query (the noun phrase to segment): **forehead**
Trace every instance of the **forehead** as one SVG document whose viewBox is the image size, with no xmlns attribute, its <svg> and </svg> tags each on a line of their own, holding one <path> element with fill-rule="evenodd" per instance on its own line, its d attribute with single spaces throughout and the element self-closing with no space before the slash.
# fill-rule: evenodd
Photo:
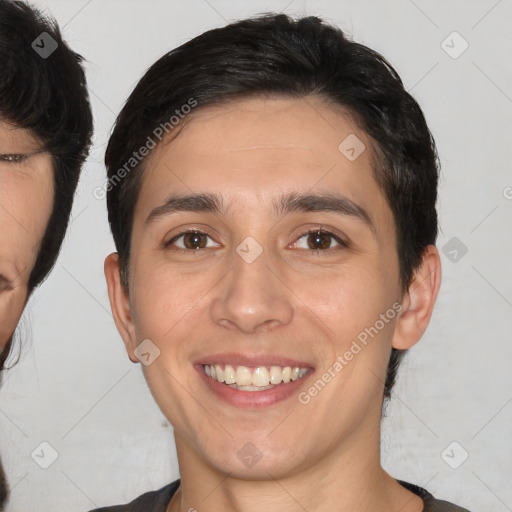
<svg viewBox="0 0 512 512">
<path fill-rule="evenodd" d="M 212 107 L 205 107 L 194 113 L 179 126 L 177 134 L 159 145 L 147 160 L 136 210 L 135 217 L 147 214 L 147 209 L 162 202 L 171 194 L 214 192 L 225 195 L 228 206 L 256 209 L 266 202 L 271 209 L 273 198 L 291 192 L 311 192 L 330 193 L 337 191 L 358 204 L 367 203 L 370 209 L 387 209 L 387 203 L 374 177 L 373 142 L 349 114 L 328 104 L 320 98 L 310 97 L 300 99 L 278 98 L 253 98 L 234 101 Z"/>
<path fill-rule="evenodd" d="M 231 101 L 217 105 L 204 107 L 184 118 L 176 136 L 170 137 L 157 147 L 154 158 L 158 159 L 168 146 L 172 145 L 174 154 L 192 161 L 194 157 L 201 157 L 206 154 L 224 156 L 228 154 L 234 159 L 239 159 L 263 156 L 280 162 L 299 154 L 307 165 L 315 164 L 321 167 L 325 160 L 334 154 L 338 156 L 340 144 L 345 137 L 352 135 L 369 142 L 367 135 L 358 127 L 352 115 L 342 108 L 329 105 L 318 97 L 298 98 L 265 98 L 255 97 Z M 193 141 L 194 150 L 191 154 L 189 145 Z"/>
</svg>

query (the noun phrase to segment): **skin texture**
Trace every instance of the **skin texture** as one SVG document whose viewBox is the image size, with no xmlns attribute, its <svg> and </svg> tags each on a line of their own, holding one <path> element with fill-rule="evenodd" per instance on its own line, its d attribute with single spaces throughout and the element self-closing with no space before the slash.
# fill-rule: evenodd
<svg viewBox="0 0 512 512">
<path fill-rule="evenodd" d="M 51 212 L 53 201 L 53 180 L 52 161 L 49 154 L 40 152 L 20 163 L 0 161 L 0 235 L 2 240 L 0 246 L 0 349 L 3 348 L 13 333 L 20 318 L 27 299 L 27 285 Z M 26 130 L 17 128 L 5 122 L 0 122 L 0 154 L 33 154 L 41 149 L 41 143 Z"/>
<path fill-rule="evenodd" d="M 395 227 L 391 210 L 372 174 L 371 141 L 348 116 L 313 97 L 302 99 L 245 99 L 195 112 L 174 139 L 157 147 L 148 162 L 134 216 L 128 295 L 121 286 L 117 254 L 107 257 L 105 270 L 114 317 L 131 360 L 138 361 L 134 349 L 147 338 L 160 349 L 160 356 L 143 370 L 155 400 L 174 427 L 182 484 L 167 510 L 184 512 L 193 506 L 201 511 L 322 510 L 422 511 L 422 500 L 402 487 L 381 469 L 379 453 L 381 412 L 385 375 L 391 347 L 407 349 L 417 342 L 427 327 L 440 283 L 440 262 L 436 247 L 429 247 L 408 293 L 401 293 Z M 193 364 L 219 353 L 295 358 L 313 369 L 293 396 L 267 407 L 235 407 L 214 395 Z M 366 210 L 373 226 L 354 216 L 325 212 L 296 212 L 278 216 L 272 209 L 272 199 L 287 193 L 339 193 Z M 398 301 L 404 306 L 400 315 L 392 320 L 306 406 L 298 401 L 298 393 L 308 389 L 350 346 L 353 340 Z M 148 215 L 172 194 L 204 193 L 220 193 L 228 207 L 223 215 L 206 212 L 178 212 L 146 222 Z M 202 250 L 172 251 L 184 247 L 184 237 L 165 247 L 176 235 L 193 228 L 207 233 Z M 366 150 L 352 162 L 337 149 L 341 142 L 353 133 L 366 145 Z M 349 244 L 345 247 L 329 237 L 324 240 L 330 254 L 311 247 L 309 229 L 322 227 Z M 253 263 L 247 263 L 235 250 L 248 235 L 254 238 L 264 251 Z M 243 464 L 237 454 L 248 441 L 262 456 L 251 468 Z"/>
</svg>

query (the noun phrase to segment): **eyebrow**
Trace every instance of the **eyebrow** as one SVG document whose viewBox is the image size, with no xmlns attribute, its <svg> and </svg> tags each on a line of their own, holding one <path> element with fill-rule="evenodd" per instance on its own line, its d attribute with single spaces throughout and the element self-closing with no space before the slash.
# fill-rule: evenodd
<svg viewBox="0 0 512 512">
<path fill-rule="evenodd" d="M 352 217 L 362 222 L 373 231 L 375 229 L 369 214 L 364 208 L 345 196 L 341 195 L 321 193 L 309 194 L 301 194 L 293 192 L 278 197 L 272 204 L 274 213 L 278 216 L 296 212 L 302 213 L 309 212 L 332 212 L 339 215 Z M 151 211 L 146 220 L 146 226 L 162 217 L 181 212 L 205 212 L 220 215 L 224 214 L 227 209 L 222 196 L 218 194 L 204 193 L 185 195 L 172 195 L 161 205 Z"/>
</svg>

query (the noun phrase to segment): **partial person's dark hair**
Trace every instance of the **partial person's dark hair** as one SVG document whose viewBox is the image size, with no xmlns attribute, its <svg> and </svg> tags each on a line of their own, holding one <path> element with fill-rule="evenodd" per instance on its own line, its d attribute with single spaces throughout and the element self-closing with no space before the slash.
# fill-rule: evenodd
<svg viewBox="0 0 512 512">
<path fill-rule="evenodd" d="M 3 509 L 3 506 L 8 495 L 7 488 L 7 484 L 5 476 L 2 465 L 0 459 L 0 511 L 4 510 Z"/>
<path fill-rule="evenodd" d="M 43 148 L 52 155 L 54 179 L 54 200 L 53 209 L 28 282 L 28 294 L 43 281 L 55 264 L 67 227 L 81 168 L 87 156 L 91 142 L 93 124 L 84 71 L 81 66 L 83 58 L 71 50 L 63 40 L 57 23 L 34 8 L 20 1 L 0 0 L 0 120 L 28 130 L 42 142 Z M 58 44 L 56 50 L 44 59 L 33 47 L 33 43 L 40 39 L 44 32 Z M 7 358 L 12 340 L 11 339 L 0 356 L 0 370 Z"/>
<path fill-rule="evenodd" d="M 93 123 L 84 70 L 81 66 L 83 58 L 71 50 L 63 40 L 57 22 L 21 1 L 0 0 L 0 120 L 28 130 L 41 141 L 44 149 L 53 157 L 54 197 L 53 209 L 33 268 L 28 281 L 28 295 L 43 281 L 55 264 L 69 221 L 74 195 L 82 166 L 88 154 L 91 142 Z M 58 45 L 53 53 L 44 57 L 33 48 L 33 43 L 38 41 L 44 32 Z M 0 464 L 0 511 L 7 496 L 6 481 Z M 12 337 L 0 354 L 0 372 L 9 353 L 12 342 Z M 45 41 L 47 49 L 49 39 Z"/>
<path fill-rule="evenodd" d="M 105 161 L 109 180 L 107 199 L 109 220 L 120 261 L 123 284 L 128 292 L 130 246 L 133 218 L 146 160 L 127 173 L 119 172 L 159 125 L 166 122 L 192 98 L 198 103 L 195 109 L 184 121 L 190 120 L 198 109 L 233 100 L 257 96 L 301 98 L 315 95 L 334 107 L 341 107 L 352 115 L 360 126 L 373 140 L 374 174 L 385 195 L 395 219 L 401 283 L 404 292 L 411 284 L 414 271 L 421 263 L 424 249 L 436 241 L 438 229 L 436 207 L 439 164 L 435 144 L 419 105 L 405 89 L 399 75 L 378 52 L 348 39 L 340 29 L 312 16 L 295 20 L 284 14 L 268 14 L 240 21 L 204 33 L 163 56 L 147 71 L 130 96 L 117 119 L 106 153 Z M 383 397 L 389 398 L 403 352 L 392 348 Z"/>
</svg>

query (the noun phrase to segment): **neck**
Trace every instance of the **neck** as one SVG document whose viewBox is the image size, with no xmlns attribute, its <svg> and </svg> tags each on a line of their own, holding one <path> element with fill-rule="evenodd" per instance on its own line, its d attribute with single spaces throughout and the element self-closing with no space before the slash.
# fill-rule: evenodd
<svg viewBox="0 0 512 512">
<path fill-rule="evenodd" d="M 403 487 L 383 470 L 380 463 L 380 428 L 375 433 L 364 433 L 361 440 L 349 439 L 347 443 L 323 455 L 316 464 L 309 465 L 307 460 L 301 470 L 294 473 L 274 474 L 271 467 L 266 468 L 259 478 L 251 480 L 232 473 L 227 474 L 219 471 L 193 450 L 185 440 L 175 433 L 181 479 L 181 485 L 168 507 L 168 512 L 189 512 L 199 510 L 203 512 L 213 512 L 218 510 L 244 512 L 260 512 L 264 510 L 278 510 L 282 512 L 295 512 L 300 509 L 315 512 L 330 510 L 347 512 L 355 510 L 373 512 L 387 512 L 394 509 L 403 512 L 422 512 L 423 504 L 421 499 Z"/>
</svg>

